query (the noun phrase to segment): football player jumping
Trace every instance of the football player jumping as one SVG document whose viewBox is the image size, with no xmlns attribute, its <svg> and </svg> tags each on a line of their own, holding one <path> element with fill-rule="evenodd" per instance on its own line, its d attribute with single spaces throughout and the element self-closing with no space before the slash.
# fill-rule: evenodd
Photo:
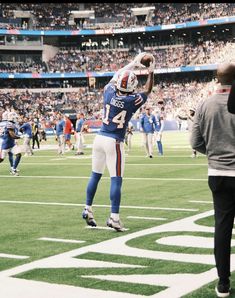
<svg viewBox="0 0 235 298">
<path fill-rule="evenodd" d="M 92 207 L 93 201 L 98 185 L 106 166 L 107 166 L 111 179 L 110 193 L 111 209 L 111 214 L 107 221 L 107 226 L 111 227 L 118 231 L 123 231 L 124 227 L 120 220 L 119 213 L 121 198 L 122 179 L 124 171 L 124 139 L 128 123 L 133 115 L 146 101 L 148 96 L 152 90 L 154 79 L 154 75 L 155 59 L 151 54 L 141 53 L 135 57 L 135 59 L 116 73 L 111 80 L 105 87 L 103 96 L 104 102 L 104 114 L 102 127 L 94 139 L 92 155 L 92 172 L 87 186 L 86 197 L 86 205 L 82 215 L 88 225 L 93 226 L 97 225 L 93 215 Z M 148 71 L 148 75 L 144 90 L 139 93 L 134 93 L 138 83 L 136 75 L 132 70 L 137 66 L 146 66 L 146 55 L 149 55 Z"/>
</svg>

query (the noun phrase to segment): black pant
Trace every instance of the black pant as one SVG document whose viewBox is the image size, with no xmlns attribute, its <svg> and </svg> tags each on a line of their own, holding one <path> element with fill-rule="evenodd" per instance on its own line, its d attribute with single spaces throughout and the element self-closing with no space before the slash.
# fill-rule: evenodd
<svg viewBox="0 0 235 298">
<path fill-rule="evenodd" d="M 33 133 L 32 140 L 32 147 L 34 150 L 35 142 L 36 141 L 38 149 L 40 148 L 40 146 L 38 137 L 38 133 L 34 134 Z"/>
<path fill-rule="evenodd" d="M 230 275 L 230 265 L 231 243 L 233 225 L 234 221 L 235 211 L 235 177 L 215 176 L 209 176 L 208 183 L 213 195 L 214 207 L 215 212 L 214 216 L 215 220 L 214 250 L 215 260 L 218 274 L 219 278 L 224 279 L 228 278 Z"/>
</svg>

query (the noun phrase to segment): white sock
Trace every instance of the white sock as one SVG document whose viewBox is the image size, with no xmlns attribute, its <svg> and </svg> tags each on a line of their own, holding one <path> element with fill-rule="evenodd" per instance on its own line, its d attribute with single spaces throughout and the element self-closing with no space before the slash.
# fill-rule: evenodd
<svg viewBox="0 0 235 298">
<path fill-rule="evenodd" d="M 119 214 L 117 213 L 111 213 L 111 217 L 116 221 L 120 220 L 119 219 Z"/>
<path fill-rule="evenodd" d="M 86 205 L 85 208 L 86 209 L 90 211 L 92 211 L 92 206 Z"/>
</svg>

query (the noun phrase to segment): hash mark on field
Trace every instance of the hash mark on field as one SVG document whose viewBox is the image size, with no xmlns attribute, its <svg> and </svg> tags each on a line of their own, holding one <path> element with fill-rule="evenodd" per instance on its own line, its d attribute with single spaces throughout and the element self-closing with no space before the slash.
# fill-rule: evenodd
<svg viewBox="0 0 235 298">
<path fill-rule="evenodd" d="M 211 204 L 214 202 L 210 201 L 201 201 L 193 200 L 188 201 L 192 203 L 198 203 L 207 204 Z"/>
<path fill-rule="evenodd" d="M 86 241 L 78 240 L 62 239 L 54 238 L 42 237 L 37 239 L 40 240 L 47 241 L 56 242 L 71 243 L 83 243 Z"/>
<path fill-rule="evenodd" d="M 156 220 L 163 221 L 168 220 L 166 218 L 162 218 L 158 217 L 160 218 L 154 217 L 146 217 L 132 216 L 128 216 L 126 217 L 132 219 L 136 219 L 151 220 Z"/>
<path fill-rule="evenodd" d="M 10 254 L 0 253 L 0 258 L 5 258 L 20 259 L 25 259 L 30 258 L 28 256 L 24 256 L 14 255 Z"/>
</svg>

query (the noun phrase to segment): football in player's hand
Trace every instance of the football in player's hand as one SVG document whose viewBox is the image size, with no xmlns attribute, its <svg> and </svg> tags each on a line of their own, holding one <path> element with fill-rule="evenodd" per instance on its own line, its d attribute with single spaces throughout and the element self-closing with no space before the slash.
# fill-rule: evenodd
<svg viewBox="0 0 235 298">
<path fill-rule="evenodd" d="M 144 55 L 144 56 L 141 60 L 140 62 L 142 62 L 140 63 L 147 67 L 149 67 L 150 63 L 153 62 L 153 58 L 152 54 L 148 54 Z"/>
</svg>

